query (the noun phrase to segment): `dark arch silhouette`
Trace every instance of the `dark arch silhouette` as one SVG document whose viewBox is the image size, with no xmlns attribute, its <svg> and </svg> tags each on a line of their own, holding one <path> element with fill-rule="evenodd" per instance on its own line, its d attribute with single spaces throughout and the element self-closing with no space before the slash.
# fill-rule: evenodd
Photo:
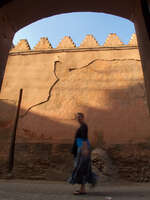
<svg viewBox="0 0 150 200">
<path fill-rule="evenodd" d="M 145 20 L 147 19 L 144 16 L 144 10 L 142 6 L 143 0 L 128 0 L 124 1 L 118 0 L 104 0 L 82 1 L 78 0 L 74 1 L 66 0 L 31 0 L 2 0 L 0 11 L 0 72 L 0 86 L 2 85 L 2 81 L 4 76 L 5 68 L 9 51 L 12 45 L 12 40 L 14 35 L 17 31 L 25 26 L 38 20 L 47 17 L 59 14 L 74 12 L 102 12 L 126 18 L 134 22 L 135 28 L 136 30 L 139 47 L 141 57 L 146 89 L 149 108 L 150 108 L 150 58 L 149 54 L 150 50 L 149 29 L 148 29 L 150 22 Z M 150 4 L 150 0 L 144 0 L 148 6 Z"/>
</svg>

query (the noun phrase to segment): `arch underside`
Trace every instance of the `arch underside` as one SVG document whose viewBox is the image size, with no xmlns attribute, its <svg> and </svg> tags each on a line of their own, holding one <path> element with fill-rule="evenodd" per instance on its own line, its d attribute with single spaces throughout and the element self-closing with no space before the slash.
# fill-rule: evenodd
<svg viewBox="0 0 150 200">
<path fill-rule="evenodd" d="M 9 1 L 7 0 L 5 5 L 3 2 L 3 6 L 1 6 L 0 10 L 2 10 L 1 14 L 0 15 L 3 16 L 7 16 L 8 19 L 14 29 L 15 32 L 19 30 L 21 28 L 40 19 L 58 14 L 68 13 L 73 12 L 102 12 L 115 15 L 126 18 L 132 21 L 133 21 L 133 15 L 135 4 L 137 0 L 125 0 L 127 1 L 114 0 L 96 1 L 98 0 L 88 1 L 81 1 L 77 0 L 75 1 L 63 0 L 59 1 L 57 0 L 53 1 L 45 0 L 21 0 L 23 1 L 17 0 L 11 0 Z"/>
</svg>

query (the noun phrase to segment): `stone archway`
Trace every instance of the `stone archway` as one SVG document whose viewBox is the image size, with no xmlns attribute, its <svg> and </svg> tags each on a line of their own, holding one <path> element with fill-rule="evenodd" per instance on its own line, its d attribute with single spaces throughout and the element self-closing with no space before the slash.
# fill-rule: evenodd
<svg viewBox="0 0 150 200">
<path fill-rule="evenodd" d="M 10 49 L 12 44 L 12 40 L 15 33 L 17 31 L 21 28 L 42 18 L 58 14 L 72 12 L 90 11 L 93 12 L 103 12 L 115 15 L 126 18 L 134 22 L 136 30 L 140 53 L 142 60 L 143 69 L 147 94 L 149 109 L 150 107 L 150 66 L 149 68 L 150 63 L 149 58 L 150 46 L 149 35 L 146 21 L 144 13 L 147 12 L 143 8 L 142 4 L 148 6 L 149 0 L 127 0 L 125 1 L 115 0 L 95 1 L 97 0 L 87 2 L 78 0 L 74 1 L 63 0 L 58 2 L 59 1 L 54 1 L 44 0 L 44 4 L 42 0 L 21 0 L 23 1 L 17 0 L 3 0 L 0 5 L 0 50 L 1 54 L 0 55 L 0 86 L 2 83 L 3 77 L 7 60 L 8 53 Z"/>
</svg>

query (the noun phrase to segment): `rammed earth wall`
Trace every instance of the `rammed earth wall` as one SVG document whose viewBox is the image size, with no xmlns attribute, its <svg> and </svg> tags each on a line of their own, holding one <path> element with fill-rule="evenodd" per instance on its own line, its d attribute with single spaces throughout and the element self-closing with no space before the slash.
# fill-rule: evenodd
<svg viewBox="0 0 150 200">
<path fill-rule="evenodd" d="M 1 135 L 7 139 L 6 135 L 10 134 L 10 128 L 13 124 L 15 110 L 20 88 L 23 88 L 23 97 L 21 109 L 21 114 L 17 134 L 17 142 L 27 141 L 34 142 L 71 143 L 76 129 L 78 125 L 73 119 L 76 112 L 81 112 L 85 113 L 86 121 L 89 127 L 89 137 L 93 144 L 99 142 L 98 138 L 102 138 L 107 145 L 125 143 L 132 141 L 137 142 L 146 141 L 150 136 L 150 122 L 146 100 L 143 77 L 140 58 L 135 34 L 132 37 L 128 45 L 124 45 L 120 40 L 116 34 L 110 34 L 103 46 L 100 46 L 93 36 L 87 35 L 79 47 L 75 47 L 74 43 L 70 37 L 65 37 L 59 44 L 57 48 L 52 48 L 47 38 L 41 38 L 40 42 L 31 50 L 27 41 L 25 40 L 20 41 L 10 52 L 8 60 L 0 98 L 1 100 L 3 115 L 0 117 Z"/>
<path fill-rule="evenodd" d="M 133 172 L 141 177 L 142 173 L 143 167 L 134 168 L 138 165 L 137 157 L 134 160 L 133 151 L 136 146 L 136 155 L 139 155 L 140 166 L 144 166 L 144 162 L 149 163 L 148 149 L 150 134 L 150 120 L 147 105 L 141 62 L 135 33 L 127 45 L 123 44 L 116 34 L 110 34 L 103 46 L 100 46 L 92 35 L 87 35 L 79 47 L 76 46 L 70 37 L 64 37 L 57 47 L 53 48 L 47 38 L 42 38 L 36 46 L 32 50 L 26 40 L 22 40 L 10 51 L 0 97 L 0 107 L 1 111 L 0 122 L 0 137 L 1 145 L 0 158 L 1 160 L 0 173 L 3 174 L 8 158 L 9 144 L 13 126 L 19 92 L 20 88 L 23 88 L 23 97 L 16 139 L 15 170 L 16 177 L 35 178 L 44 178 L 48 177 L 48 170 L 56 169 L 59 163 L 59 169 L 55 171 L 58 177 L 63 170 L 67 175 L 66 166 L 71 157 L 69 152 L 74 135 L 78 125 L 74 118 L 75 112 L 83 112 L 87 123 L 89 127 L 89 138 L 93 146 L 103 146 L 108 149 L 110 155 L 118 167 L 122 177 L 139 180 L 138 176 L 128 176 Z M 149 167 L 144 176 L 145 180 L 149 180 Z M 141 152 L 145 152 L 144 157 L 144 161 Z M 137 148 L 138 143 L 143 145 Z M 124 151 L 128 146 L 128 152 Z M 120 145 L 118 150 L 118 144 Z"/>
</svg>

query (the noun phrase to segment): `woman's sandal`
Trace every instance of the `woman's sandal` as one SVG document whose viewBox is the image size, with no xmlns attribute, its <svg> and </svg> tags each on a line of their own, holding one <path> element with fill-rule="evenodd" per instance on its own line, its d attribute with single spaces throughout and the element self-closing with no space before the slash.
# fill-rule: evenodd
<svg viewBox="0 0 150 200">
<path fill-rule="evenodd" d="M 86 192 L 82 192 L 78 190 L 76 191 L 72 194 L 77 195 L 86 195 L 87 193 Z"/>
</svg>

